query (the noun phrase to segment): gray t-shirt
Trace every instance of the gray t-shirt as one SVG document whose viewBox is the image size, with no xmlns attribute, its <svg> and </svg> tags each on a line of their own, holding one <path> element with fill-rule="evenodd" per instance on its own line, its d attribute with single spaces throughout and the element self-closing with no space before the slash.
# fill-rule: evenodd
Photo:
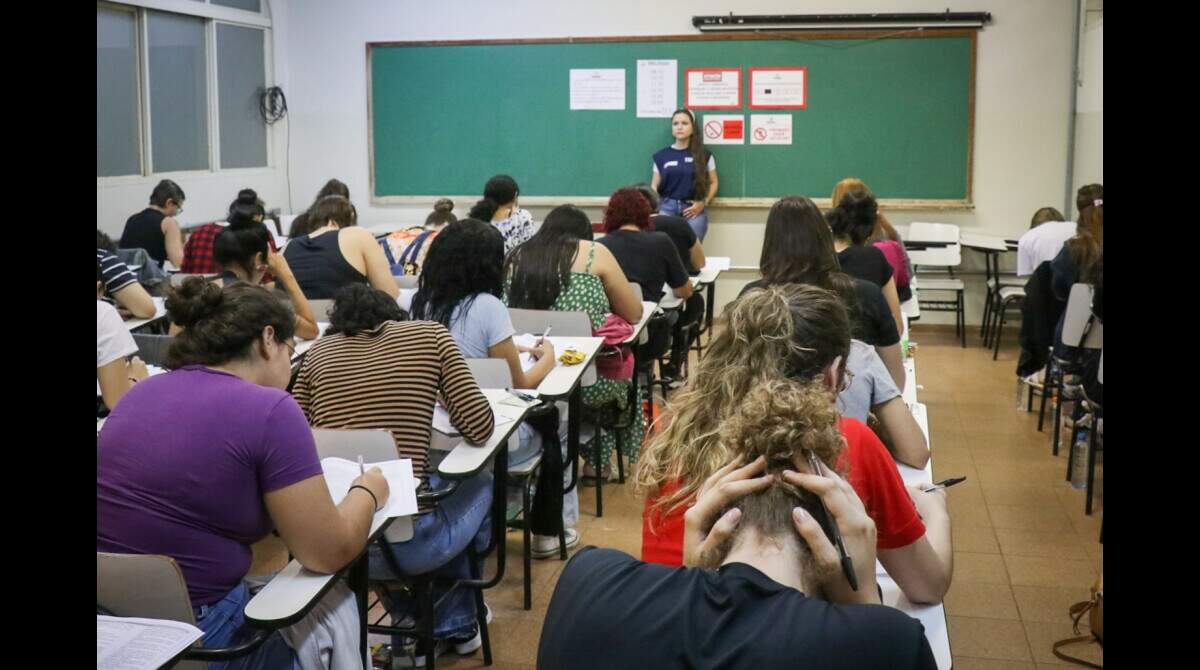
<svg viewBox="0 0 1200 670">
<path fill-rule="evenodd" d="M 841 415 L 854 418 L 865 423 L 872 408 L 877 405 L 901 395 L 885 365 L 872 346 L 855 339 L 851 341 L 851 345 L 846 367 L 854 376 L 848 389 L 840 393 L 837 400 L 837 407 Z"/>
<path fill-rule="evenodd" d="M 489 358 L 488 349 L 514 335 L 514 329 L 507 309 L 500 299 L 488 294 L 481 293 L 476 295 L 464 315 L 462 307 L 469 301 L 465 300 L 456 307 L 450 322 L 449 331 L 465 358 Z"/>
</svg>

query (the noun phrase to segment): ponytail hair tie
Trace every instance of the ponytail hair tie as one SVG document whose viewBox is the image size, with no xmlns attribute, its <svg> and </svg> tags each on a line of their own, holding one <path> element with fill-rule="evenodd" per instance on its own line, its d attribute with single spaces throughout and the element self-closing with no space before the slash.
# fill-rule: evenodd
<svg viewBox="0 0 1200 670">
<path fill-rule="evenodd" d="M 1099 198 L 1093 200 L 1092 206 L 1100 206 L 1103 204 L 1103 200 Z"/>
</svg>

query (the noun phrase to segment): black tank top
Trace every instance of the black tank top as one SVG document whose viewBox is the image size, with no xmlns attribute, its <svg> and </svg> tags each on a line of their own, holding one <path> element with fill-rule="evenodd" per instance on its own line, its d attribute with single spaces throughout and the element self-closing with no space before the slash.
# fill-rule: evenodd
<svg viewBox="0 0 1200 670">
<path fill-rule="evenodd" d="M 150 257 L 162 265 L 167 259 L 167 253 L 165 245 L 165 237 L 162 231 L 161 225 L 165 215 L 161 212 L 151 208 L 146 209 L 128 218 L 118 245 L 121 249 L 139 248 L 145 249 Z"/>
<path fill-rule="evenodd" d="M 314 238 L 306 235 L 290 240 L 284 251 L 284 256 L 306 298 L 311 300 L 332 299 L 337 290 L 351 283 L 367 283 L 367 277 L 351 265 L 342 254 L 338 244 L 339 230 L 324 233 Z"/>
</svg>

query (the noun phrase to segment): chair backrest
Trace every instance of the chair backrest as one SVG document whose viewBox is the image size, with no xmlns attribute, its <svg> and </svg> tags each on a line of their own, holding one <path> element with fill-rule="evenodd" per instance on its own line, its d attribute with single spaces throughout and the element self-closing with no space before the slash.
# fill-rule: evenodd
<svg viewBox="0 0 1200 670">
<path fill-rule="evenodd" d="M 402 290 L 407 289 L 418 289 L 419 275 L 392 275 L 398 288 Z"/>
<path fill-rule="evenodd" d="M 954 224 L 919 222 L 912 222 L 909 226 L 906 241 L 915 242 L 944 242 L 956 244 L 960 242 L 960 231 L 958 226 Z"/>
<path fill-rule="evenodd" d="M 591 321 L 586 312 L 578 311 L 531 310 L 525 309 L 509 308 L 509 312 L 516 334 L 527 333 L 539 335 L 548 327 L 553 327 L 551 335 L 574 337 L 592 337 Z"/>
<path fill-rule="evenodd" d="M 334 301 L 331 299 L 313 299 L 308 301 L 311 308 L 315 316 L 318 321 L 328 321 L 330 312 L 332 311 Z"/>
<path fill-rule="evenodd" d="M 171 336 L 165 335 L 134 332 L 130 333 L 138 347 L 138 355 L 147 364 L 162 366 L 171 340 Z"/>
<path fill-rule="evenodd" d="M 467 364 L 480 388 L 501 389 L 512 389 L 513 383 L 510 369 L 507 362 L 501 359 L 491 358 L 467 358 Z"/>
<path fill-rule="evenodd" d="M 630 284 L 639 301 L 643 300 L 643 291 L 641 285 L 635 282 L 630 281 Z"/>
<path fill-rule="evenodd" d="M 174 559 L 164 555 L 144 555 L 97 552 L 97 604 L 118 616 L 164 619 L 195 625 L 195 619 L 183 575 Z"/>
<path fill-rule="evenodd" d="M 1091 319 L 1091 309 L 1093 293 L 1093 288 L 1090 284 L 1082 283 L 1077 283 L 1072 286 L 1063 320 L 1062 341 L 1064 345 L 1089 349 L 1098 349 L 1102 347 L 1103 327 L 1099 319 Z M 1083 333 L 1090 318 L 1093 324 L 1087 330 L 1086 339 Z"/>
<path fill-rule="evenodd" d="M 313 435 L 317 448 L 319 458 L 337 457 L 355 461 L 360 454 L 365 462 L 377 462 L 398 459 L 399 455 L 393 436 L 389 431 L 381 429 L 345 430 L 325 429 L 313 428 Z"/>
</svg>

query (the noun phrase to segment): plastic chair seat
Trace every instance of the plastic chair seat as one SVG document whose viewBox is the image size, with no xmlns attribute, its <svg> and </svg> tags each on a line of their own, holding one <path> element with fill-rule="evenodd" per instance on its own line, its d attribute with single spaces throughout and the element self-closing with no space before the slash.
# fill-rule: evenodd
<svg viewBox="0 0 1200 670">
<path fill-rule="evenodd" d="M 925 277 L 921 279 L 920 288 L 923 290 L 939 290 L 960 291 L 964 290 L 964 282 L 960 279 L 933 279 Z"/>
</svg>

